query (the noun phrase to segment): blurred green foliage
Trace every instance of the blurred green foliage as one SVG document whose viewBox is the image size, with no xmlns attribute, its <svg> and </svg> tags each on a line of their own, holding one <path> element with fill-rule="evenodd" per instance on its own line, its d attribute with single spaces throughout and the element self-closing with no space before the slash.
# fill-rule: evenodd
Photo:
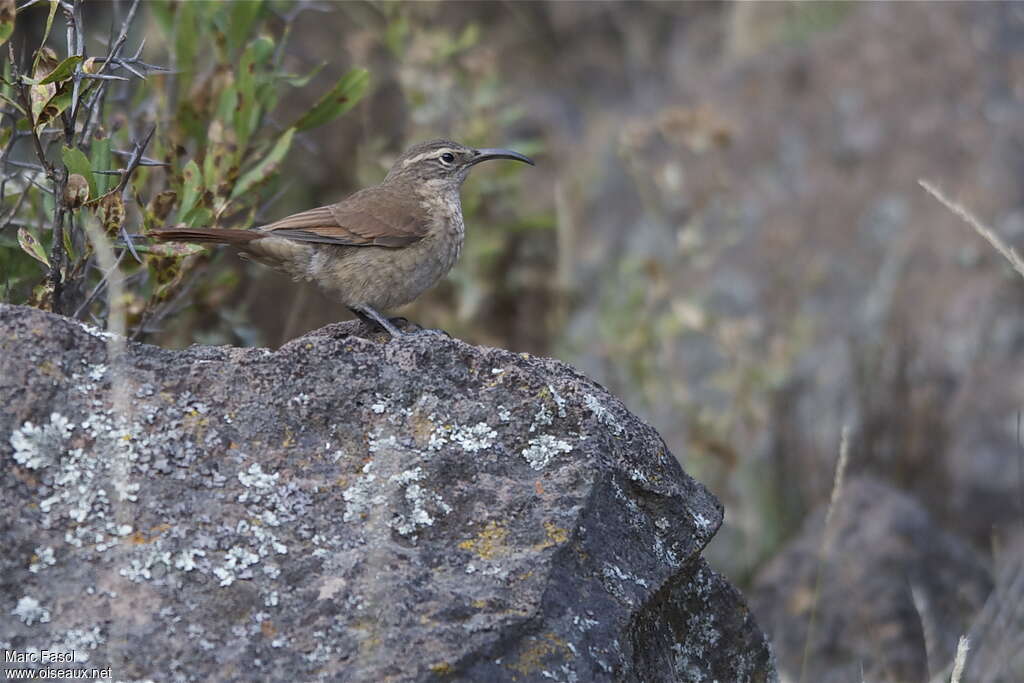
<svg viewBox="0 0 1024 683">
<path fill-rule="evenodd" d="M 120 262 L 131 283 L 124 305 L 138 334 L 147 322 L 173 312 L 167 305 L 193 271 L 208 258 L 195 244 L 148 244 L 130 238 L 166 225 L 251 227 L 262 194 L 277 182 L 296 134 L 329 122 L 348 111 L 363 98 L 370 86 L 367 70 L 354 69 L 345 74 L 306 112 L 289 122 L 274 116 L 281 101 L 294 89 L 304 87 L 319 69 L 307 74 L 288 73 L 283 66 L 291 21 L 273 4 L 256 0 L 237 3 L 153 1 L 122 16 L 102 16 L 111 6 L 74 3 L 58 13 L 57 1 L 18 14 L 15 33 L 40 27 L 26 22 L 44 20 L 41 42 L 31 53 L 16 56 L 23 68 L 5 59 L 0 104 L 4 122 L 3 184 L 0 186 L 0 267 L 5 301 L 31 304 L 102 320 L 107 311 L 103 297 L 95 296 L 103 282 L 83 221 L 99 226 L 118 245 Z M 90 57 L 88 26 L 109 21 L 122 30 Z M 138 32 L 138 19 L 152 19 L 153 26 L 145 29 L 148 61 L 161 62 L 161 67 L 141 60 L 141 40 L 129 39 Z M 63 18 L 67 24 L 67 45 L 50 29 Z M 140 45 L 137 55 L 128 57 L 127 41 Z M 0 37 L 8 32 L 0 2 Z M 53 235 L 64 233 L 63 255 Z M 65 293 L 54 300 L 55 282 Z"/>
</svg>

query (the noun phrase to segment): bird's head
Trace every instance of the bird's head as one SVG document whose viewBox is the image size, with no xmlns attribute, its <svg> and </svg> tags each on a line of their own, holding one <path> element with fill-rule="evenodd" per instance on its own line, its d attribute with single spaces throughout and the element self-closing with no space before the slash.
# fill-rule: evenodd
<svg viewBox="0 0 1024 683">
<path fill-rule="evenodd" d="M 422 182 L 434 181 L 442 185 L 450 185 L 457 189 L 466 178 L 471 168 L 481 162 L 493 159 L 511 159 L 534 165 L 533 161 L 527 157 L 511 150 L 487 148 L 475 149 L 450 140 L 438 139 L 414 145 L 401 155 L 393 165 L 385 181 L 390 182 L 399 179 L 404 179 Z"/>
</svg>

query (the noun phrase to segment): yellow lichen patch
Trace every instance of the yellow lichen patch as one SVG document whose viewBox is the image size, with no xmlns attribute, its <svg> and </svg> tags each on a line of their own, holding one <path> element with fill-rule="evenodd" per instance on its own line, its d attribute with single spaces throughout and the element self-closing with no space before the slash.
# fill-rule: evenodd
<svg viewBox="0 0 1024 683">
<path fill-rule="evenodd" d="M 534 643 L 521 652 L 516 662 L 509 667 L 526 676 L 549 667 L 546 661 L 551 656 L 559 656 L 564 660 L 570 656 L 571 652 L 563 640 L 558 638 L 553 634 L 549 633 L 535 639 Z"/>
<path fill-rule="evenodd" d="M 436 428 L 435 424 L 428 418 L 430 417 L 417 411 L 411 418 L 411 429 L 416 445 L 423 446 L 428 444 L 431 436 Z"/>
<path fill-rule="evenodd" d="M 546 540 L 534 546 L 534 550 L 541 550 L 566 543 L 569 538 L 569 533 L 566 529 L 559 527 L 552 522 L 544 522 L 544 526 L 546 531 Z"/>
<path fill-rule="evenodd" d="M 437 675 L 442 676 L 450 674 L 452 672 L 452 668 L 450 664 L 446 662 L 435 664 L 430 667 L 431 672 Z"/>
<path fill-rule="evenodd" d="M 43 360 L 38 367 L 39 372 L 44 375 L 57 379 L 64 379 L 65 377 L 64 373 L 49 360 Z"/>
<path fill-rule="evenodd" d="M 506 553 L 507 549 L 505 542 L 509 531 L 498 522 L 490 521 L 481 532 L 477 534 L 476 538 L 459 543 L 459 548 L 473 552 L 482 559 L 489 560 Z"/>
<path fill-rule="evenodd" d="M 471 603 L 474 608 L 479 609 L 484 609 L 487 605 L 487 600 L 478 599 Z"/>
<path fill-rule="evenodd" d="M 281 447 L 285 448 L 289 448 L 295 445 L 294 435 L 291 429 L 286 427 L 284 440 L 282 442 Z"/>
</svg>

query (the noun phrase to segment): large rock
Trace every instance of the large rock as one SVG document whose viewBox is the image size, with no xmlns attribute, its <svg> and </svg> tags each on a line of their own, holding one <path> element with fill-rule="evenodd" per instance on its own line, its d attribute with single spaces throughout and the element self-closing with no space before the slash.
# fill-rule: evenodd
<svg viewBox="0 0 1024 683">
<path fill-rule="evenodd" d="M 559 362 L 473 346 L 433 333 L 381 344 L 356 323 L 332 325 L 277 350 L 195 347 L 180 352 L 128 343 L 69 320 L 26 308 L 0 306 L 0 456 L 3 460 L 0 573 L 0 643 L 4 649 L 74 651 L 80 666 L 113 667 L 113 676 L 192 680 L 697 680 L 774 681 L 771 651 L 739 594 L 705 564 L 699 553 L 721 524 L 722 510 L 713 495 L 683 472 L 658 435 L 597 385 Z"/>
</svg>

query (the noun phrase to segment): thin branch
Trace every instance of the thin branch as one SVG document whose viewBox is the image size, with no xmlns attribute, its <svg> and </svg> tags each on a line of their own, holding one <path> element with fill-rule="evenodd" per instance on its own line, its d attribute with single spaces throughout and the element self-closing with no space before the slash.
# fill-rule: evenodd
<svg viewBox="0 0 1024 683">
<path fill-rule="evenodd" d="M 131 79 L 126 77 L 107 74 L 95 73 L 97 74 L 85 73 L 76 74 L 76 79 L 87 80 L 116 81 L 127 81 Z"/>
<path fill-rule="evenodd" d="M 9 159 L 5 162 L 11 166 L 40 173 L 46 173 L 46 169 L 40 165 L 27 162 L 23 162 Z"/>
<path fill-rule="evenodd" d="M 101 280 L 74 313 L 72 317 L 78 319 L 84 311 L 86 311 L 96 298 L 104 289 L 112 273 L 118 269 L 127 251 L 122 249 L 117 258 L 113 269 L 107 271 Z"/>
<path fill-rule="evenodd" d="M 153 125 L 141 143 L 135 143 L 135 148 L 133 154 L 126 167 L 122 175 L 121 180 L 115 191 L 123 192 L 126 187 L 131 175 L 134 171 L 141 163 L 143 156 L 143 152 L 151 140 L 155 132 L 156 126 Z"/>
</svg>

